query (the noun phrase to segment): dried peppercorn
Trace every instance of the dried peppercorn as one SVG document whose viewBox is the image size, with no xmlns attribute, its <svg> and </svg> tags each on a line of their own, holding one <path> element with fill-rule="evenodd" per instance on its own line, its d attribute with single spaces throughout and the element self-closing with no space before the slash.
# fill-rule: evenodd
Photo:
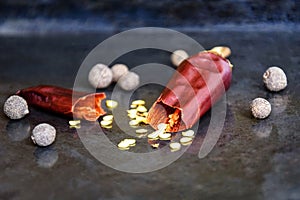
<svg viewBox="0 0 300 200">
<path fill-rule="evenodd" d="M 95 88 L 105 88 L 109 86 L 112 81 L 113 77 L 113 74 L 110 68 L 103 64 L 96 64 L 90 71 L 88 77 L 88 79 L 91 85 Z"/>
<path fill-rule="evenodd" d="M 125 74 L 126 75 L 121 76 L 119 80 L 118 81 L 118 85 L 123 89 L 127 91 L 133 90 L 134 89 L 139 85 L 140 81 L 139 75 L 133 72 L 129 72 Z"/>
<path fill-rule="evenodd" d="M 38 125 L 33 129 L 31 138 L 33 142 L 39 146 L 48 146 L 52 144 L 55 140 L 56 136 L 56 129 L 52 126 L 46 123 L 43 123 Z"/>
<path fill-rule="evenodd" d="M 25 99 L 17 95 L 11 95 L 5 102 L 3 108 L 5 115 L 11 119 L 20 119 L 22 118 L 29 113 L 28 107 L 27 103 Z"/>
<path fill-rule="evenodd" d="M 258 119 L 262 119 L 266 118 L 270 115 L 271 111 L 271 105 L 266 99 L 262 98 L 255 98 L 251 103 L 250 108 L 251 106 L 251 111 L 253 116 Z"/>
<path fill-rule="evenodd" d="M 274 91 L 276 92 L 284 89 L 287 85 L 287 78 L 284 72 L 281 68 L 275 66 L 267 69 L 265 73 L 263 75 L 263 80 L 265 84 L 265 85 L 270 91 Z"/>
<path fill-rule="evenodd" d="M 188 58 L 189 56 L 187 52 L 183 50 L 178 50 L 174 51 L 171 55 L 171 60 L 172 64 L 176 66 L 176 67 L 180 65 L 182 61 Z"/>
<path fill-rule="evenodd" d="M 120 78 L 122 76 L 128 73 L 128 67 L 126 65 L 122 64 L 116 64 L 111 67 L 111 68 L 113 75 L 113 81 L 117 82 Z"/>
</svg>

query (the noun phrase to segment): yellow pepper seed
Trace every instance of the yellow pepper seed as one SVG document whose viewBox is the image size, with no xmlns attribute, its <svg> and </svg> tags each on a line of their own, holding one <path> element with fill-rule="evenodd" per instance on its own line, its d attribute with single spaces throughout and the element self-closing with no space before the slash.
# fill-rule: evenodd
<svg viewBox="0 0 300 200">
<path fill-rule="evenodd" d="M 117 107 L 118 106 L 118 102 L 113 100 L 106 100 L 106 105 L 107 107 L 112 109 Z"/>
<path fill-rule="evenodd" d="M 103 128 L 107 129 L 111 129 L 112 127 L 112 125 L 107 125 L 109 126 L 100 126 Z"/>
<path fill-rule="evenodd" d="M 150 139 L 154 139 L 158 138 L 158 137 L 161 132 L 162 131 L 158 130 L 156 131 L 155 131 L 152 133 L 148 135 L 149 140 Z"/>
<path fill-rule="evenodd" d="M 189 131 L 182 132 L 182 136 L 187 137 L 193 137 L 195 133 L 194 132 L 193 130 L 187 130 Z"/>
<path fill-rule="evenodd" d="M 139 121 L 135 120 L 131 120 L 129 123 L 130 126 L 137 126 L 139 123 Z"/>
<path fill-rule="evenodd" d="M 128 112 L 126 113 L 131 114 L 137 114 L 137 110 L 135 109 L 131 109 L 126 111 Z"/>
<path fill-rule="evenodd" d="M 145 105 L 145 101 L 143 100 L 134 100 L 132 103 L 132 105 Z"/>
<path fill-rule="evenodd" d="M 70 125 L 69 128 L 81 129 L 80 128 L 82 127 L 79 125 Z"/>
<path fill-rule="evenodd" d="M 135 146 L 136 142 L 136 140 L 134 139 L 124 139 L 123 141 L 127 143 L 128 144 L 130 145 L 128 146 Z"/>
<path fill-rule="evenodd" d="M 146 129 L 137 129 L 136 132 L 138 134 L 143 134 L 148 132 L 148 130 Z"/>
<path fill-rule="evenodd" d="M 112 121 L 113 119 L 113 115 L 107 115 L 103 117 L 103 120 L 106 121 Z"/>
<path fill-rule="evenodd" d="M 171 138 L 171 134 L 169 133 L 160 133 L 159 136 L 160 139 L 163 140 L 170 140 Z"/>
<path fill-rule="evenodd" d="M 143 121 L 144 124 L 149 124 L 149 121 L 148 123 L 147 119 L 146 117 Z"/>
<path fill-rule="evenodd" d="M 129 144 L 127 142 L 123 141 L 121 141 L 118 145 L 119 148 L 128 148 L 129 146 Z"/>
<path fill-rule="evenodd" d="M 118 148 L 121 150 L 128 150 L 130 146 L 131 147 L 132 147 L 136 145 L 136 140 L 134 139 L 125 139 L 123 140 L 118 144 Z"/>
<path fill-rule="evenodd" d="M 165 130 L 167 128 L 167 124 L 161 123 L 160 124 L 159 123 L 157 127 L 158 129 L 159 130 Z"/>
<path fill-rule="evenodd" d="M 148 111 L 146 107 L 144 106 L 138 106 L 136 109 L 137 111 L 143 113 Z"/>
<path fill-rule="evenodd" d="M 138 139 L 139 138 L 143 138 L 147 137 L 147 134 L 137 134 Z"/>
<path fill-rule="evenodd" d="M 103 120 L 100 122 L 101 126 L 108 126 L 112 124 L 112 121 L 105 121 Z"/>
<path fill-rule="evenodd" d="M 159 147 L 159 143 L 154 143 L 156 144 L 152 144 L 150 145 L 154 148 L 158 148 Z"/>
<path fill-rule="evenodd" d="M 130 108 L 137 108 L 137 105 L 132 104 L 131 103 Z"/>
<path fill-rule="evenodd" d="M 145 121 L 147 119 L 145 117 L 137 116 L 136 117 L 136 121 L 138 121 L 140 123 Z"/>
<path fill-rule="evenodd" d="M 135 119 L 137 115 L 135 114 L 128 114 L 128 117 L 132 119 Z"/>
<path fill-rule="evenodd" d="M 125 148 L 118 147 L 119 150 L 125 151 L 131 149 L 129 147 Z"/>
<path fill-rule="evenodd" d="M 187 145 L 191 144 L 192 140 L 192 138 L 190 137 L 183 137 L 180 139 L 180 143 L 183 145 Z"/>
<path fill-rule="evenodd" d="M 80 124 L 81 121 L 79 120 L 72 120 L 70 121 L 69 122 L 70 127 L 71 126 L 75 126 L 79 124 Z"/>
<path fill-rule="evenodd" d="M 173 150 L 179 150 L 181 148 L 181 144 L 177 142 L 173 142 L 169 144 L 169 145 L 172 151 Z"/>
</svg>

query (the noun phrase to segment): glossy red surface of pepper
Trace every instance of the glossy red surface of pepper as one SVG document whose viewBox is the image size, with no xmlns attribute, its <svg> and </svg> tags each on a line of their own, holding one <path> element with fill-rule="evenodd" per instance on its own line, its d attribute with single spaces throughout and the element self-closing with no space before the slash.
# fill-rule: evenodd
<svg viewBox="0 0 300 200">
<path fill-rule="evenodd" d="M 191 128 L 211 107 L 214 103 L 218 101 L 229 87 L 231 81 L 232 71 L 230 62 L 216 53 L 205 51 L 207 52 L 202 52 L 183 61 L 177 69 L 177 73 L 174 74 L 161 94 L 149 111 L 147 120 L 152 127 L 156 129 L 158 124 L 163 123 L 167 123 L 168 125 L 166 132 L 175 132 Z"/>
<path fill-rule="evenodd" d="M 88 120 L 89 121 L 96 121 L 100 116 L 105 114 L 105 111 L 101 107 L 101 100 L 106 98 L 105 93 L 95 93 L 89 94 L 82 92 L 77 92 L 70 89 L 63 88 L 55 86 L 39 85 L 41 86 L 32 87 L 20 90 L 16 94 L 21 96 L 26 100 L 29 105 L 48 111 L 60 114 L 65 116 Z"/>
</svg>

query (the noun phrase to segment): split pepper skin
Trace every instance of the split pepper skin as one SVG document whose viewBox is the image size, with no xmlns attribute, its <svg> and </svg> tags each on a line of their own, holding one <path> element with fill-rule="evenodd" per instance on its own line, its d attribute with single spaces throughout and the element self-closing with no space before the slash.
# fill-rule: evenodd
<svg viewBox="0 0 300 200">
<path fill-rule="evenodd" d="M 177 132 L 191 128 L 211 107 L 215 103 L 219 100 L 230 86 L 232 74 L 232 66 L 229 61 L 216 52 L 208 51 L 204 51 L 188 58 L 181 63 L 161 94 L 151 107 L 146 121 L 155 129 L 157 129 L 157 124 L 164 123 L 168 124 L 166 131 L 169 132 Z"/>
<path fill-rule="evenodd" d="M 84 119 L 88 121 L 96 121 L 98 118 L 106 113 L 101 107 L 101 101 L 106 98 L 105 93 L 94 93 L 88 94 L 83 92 L 79 92 L 68 89 L 55 86 L 42 85 L 19 90 L 16 94 L 21 96 L 26 100 L 29 105 L 48 111 L 55 113 L 72 118 Z"/>
</svg>

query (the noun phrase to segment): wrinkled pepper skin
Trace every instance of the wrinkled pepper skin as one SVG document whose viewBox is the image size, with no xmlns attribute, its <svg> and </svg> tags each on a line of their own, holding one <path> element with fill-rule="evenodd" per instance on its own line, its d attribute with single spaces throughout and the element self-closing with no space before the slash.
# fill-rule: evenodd
<svg viewBox="0 0 300 200">
<path fill-rule="evenodd" d="M 77 92 L 70 89 L 63 88 L 55 86 L 41 85 L 20 90 L 15 94 L 22 96 L 27 102 L 31 106 L 55 113 L 63 115 L 72 118 L 84 119 L 88 121 L 95 121 L 101 116 L 105 114 L 105 111 L 101 107 L 101 100 L 106 98 L 105 93 L 95 93 L 89 94 L 82 92 Z"/>
<path fill-rule="evenodd" d="M 148 123 L 154 128 L 157 129 L 157 125 L 161 123 L 168 123 L 169 118 L 168 116 L 176 110 L 180 112 L 177 124 L 172 127 L 168 126 L 166 130 L 168 132 L 175 132 L 184 130 L 190 128 L 210 109 L 213 104 L 217 102 L 228 89 L 230 85 L 232 75 L 232 71 L 230 62 L 216 53 L 205 51 L 191 57 L 182 62 L 175 72 L 164 90 L 150 109 L 147 119 Z"/>
</svg>

